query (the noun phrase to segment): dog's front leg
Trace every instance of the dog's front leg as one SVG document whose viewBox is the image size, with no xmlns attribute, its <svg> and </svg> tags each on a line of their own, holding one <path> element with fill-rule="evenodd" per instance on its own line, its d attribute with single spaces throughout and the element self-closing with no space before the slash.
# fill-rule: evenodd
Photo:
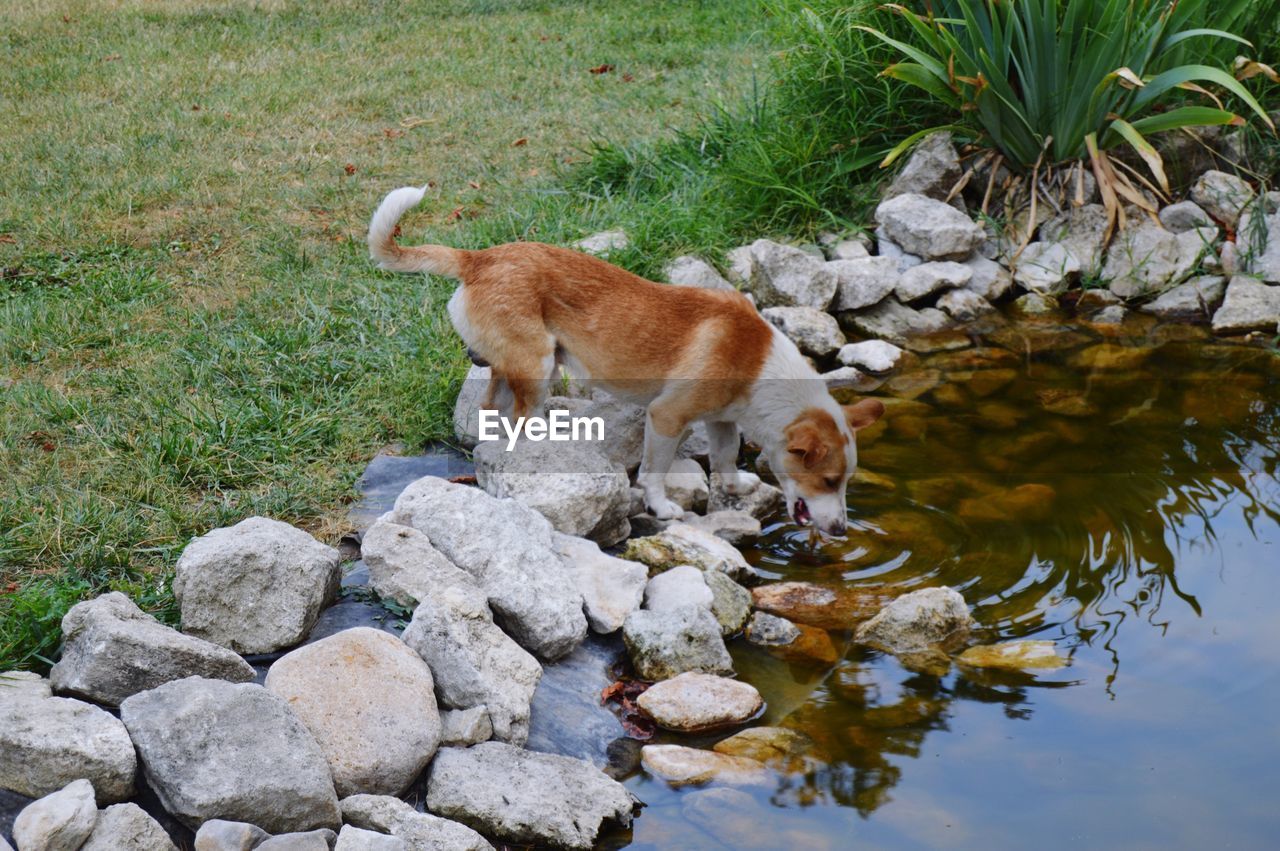
<svg viewBox="0 0 1280 851">
<path fill-rule="evenodd" d="M 683 508 L 666 498 L 665 479 L 673 463 L 683 435 L 683 427 L 676 428 L 673 437 L 662 434 L 656 424 L 652 405 L 646 417 L 643 457 L 637 477 L 638 483 L 643 490 L 646 505 L 651 514 L 659 519 L 677 519 L 683 516 Z M 669 429 L 670 425 L 664 421 L 662 425 Z"/>
<path fill-rule="evenodd" d="M 739 470 L 737 466 L 737 461 L 740 444 L 739 430 L 736 424 L 731 422 L 707 422 L 706 426 L 709 444 L 710 466 L 713 474 L 718 474 L 722 486 L 728 494 L 744 494 L 754 489 L 759 483 L 759 478 L 753 474 Z"/>
</svg>

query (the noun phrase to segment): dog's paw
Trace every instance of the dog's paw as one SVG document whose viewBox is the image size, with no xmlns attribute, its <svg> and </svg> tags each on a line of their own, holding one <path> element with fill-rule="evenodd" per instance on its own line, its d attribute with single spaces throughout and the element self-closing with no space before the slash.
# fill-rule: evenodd
<svg viewBox="0 0 1280 851">
<path fill-rule="evenodd" d="M 744 471 L 737 471 L 735 476 L 725 479 L 723 486 L 726 493 L 733 495 L 743 495 L 754 491 L 761 483 L 761 479 L 756 474 Z"/>
<path fill-rule="evenodd" d="M 664 498 L 651 502 L 647 502 L 647 506 L 650 513 L 657 519 L 664 520 L 679 519 L 683 517 L 684 511 L 679 505 L 670 500 Z"/>
</svg>

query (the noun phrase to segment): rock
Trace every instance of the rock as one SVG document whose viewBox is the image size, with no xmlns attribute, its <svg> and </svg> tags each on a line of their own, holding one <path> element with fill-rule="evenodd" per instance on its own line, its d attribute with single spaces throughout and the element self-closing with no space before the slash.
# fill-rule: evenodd
<svg viewBox="0 0 1280 851">
<path fill-rule="evenodd" d="M 412 608 L 440 587 L 459 587 L 481 595 L 481 590 L 470 574 L 460 569 L 434 547 L 426 534 L 411 527 L 392 522 L 389 514 L 381 516 L 364 535 L 361 542 L 361 556 L 368 568 L 371 585 L 381 598 Z"/>
<path fill-rule="evenodd" d="M 881 301 L 893 291 L 900 277 L 898 259 L 882 256 L 828 261 L 827 267 L 835 276 L 837 283 L 837 292 L 832 306 L 834 310 L 856 310 L 871 306 Z"/>
<path fill-rule="evenodd" d="M 745 245 L 728 251 L 725 258 L 726 264 L 726 277 L 730 283 L 742 287 L 750 282 L 755 264 L 751 245 Z"/>
<path fill-rule="evenodd" d="M 620 465 L 633 474 L 638 468 L 642 459 L 646 414 L 645 408 L 619 400 L 610 398 L 596 401 L 579 415 L 584 417 L 599 418 L 603 421 L 606 440 L 598 446 L 613 463 Z"/>
<path fill-rule="evenodd" d="M 328 762 L 337 794 L 341 797 L 360 793 L 397 795 L 403 793 L 430 760 L 440 742 L 441 730 L 431 670 L 419 655 L 398 638 L 375 628 L 351 628 L 291 652 L 272 664 L 265 681 L 266 688 L 286 701 L 314 736 Z"/>
<path fill-rule="evenodd" d="M 1160 222 L 1166 229 L 1175 234 L 1215 224 L 1207 212 L 1194 202 L 1188 200 L 1166 206 L 1159 213 Z"/>
<path fill-rule="evenodd" d="M 339 826 L 337 799 L 324 752 L 285 701 L 261 686 L 192 677 L 168 683 L 124 700 L 120 715 L 137 749 L 146 776 L 166 810 L 193 828 L 209 818 L 249 821 L 272 833 Z"/>
<path fill-rule="evenodd" d="M 1213 314 L 1212 329 L 1216 334 L 1233 334 L 1256 330 L 1274 330 L 1280 320 L 1280 286 L 1272 286 L 1247 277 L 1238 276 L 1231 279 L 1227 286 L 1222 306 Z"/>
<path fill-rule="evenodd" d="M 407 487 L 398 498 L 390 520 L 421 530 L 450 561 L 470 574 L 483 590 L 496 618 L 512 638 L 542 658 L 552 660 L 566 655 L 584 638 L 587 627 L 582 598 L 554 547 L 551 525 L 540 513 L 517 501 L 496 499 L 481 490 L 426 476 Z"/>
<path fill-rule="evenodd" d="M 662 611 L 638 610 L 628 616 L 623 627 L 623 637 L 637 675 L 642 679 L 653 681 L 663 680 L 688 671 L 730 675 L 733 671 L 732 661 L 725 647 L 717 621 L 708 609 L 694 603 L 671 609 Z"/>
<path fill-rule="evenodd" d="M 71 783 L 61 790 L 45 796 L 25 807 L 17 817 L 13 826 L 14 841 L 20 851 L 77 851 L 85 842 L 93 831 L 98 817 L 94 788 L 88 780 L 80 779 Z"/>
<path fill-rule="evenodd" d="M 804 734 L 794 730 L 780 727 L 761 726 L 745 729 L 717 743 L 713 748 L 715 752 L 726 755 L 751 759 L 767 764 L 788 764 L 811 747 L 812 741 Z"/>
<path fill-rule="evenodd" d="M 630 247 L 630 240 L 627 234 L 621 230 L 607 230 L 590 235 L 572 244 L 572 249 L 585 253 L 597 256 L 604 257 L 616 252 L 622 251 Z"/>
<path fill-rule="evenodd" d="M 730 493 L 723 487 L 718 474 L 712 474 L 710 481 L 710 494 L 707 507 L 709 512 L 727 511 L 739 511 L 744 512 L 760 520 L 765 520 L 786 509 L 785 502 L 781 489 L 763 482 L 758 482 L 748 491 L 736 494 Z M 725 571 L 735 578 L 739 578 L 747 573 L 749 569 L 741 571 Z"/>
<path fill-rule="evenodd" d="M 136 765 L 134 747 L 123 724 L 105 710 L 78 700 L 52 697 L 48 681 L 28 672 L 7 672 L 0 675 L 0 787 L 31 798 L 40 798 L 56 792 L 76 780 L 88 779 L 103 802 L 121 801 L 133 796 Z"/>
<path fill-rule="evenodd" d="M 132 803 L 124 803 L 110 806 L 98 813 L 95 826 L 88 840 L 80 847 L 80 851 L 177 851 L 176 847 L 160 824 L 137 805 Z"/>
<path fill-rule="evenodd" d="M 769 653 L 786 661 L 798 664 L 822 667 L 832 665 L 840 659 L 842 651 L 837 648 L 830 635 L 825 629 L 803 623 L 795 625 L 800 634 L 791 642 L 768 647 Z"/>
<path fill-rule="evenodd" d="M 870 340 L 844 345 L 837 354 L 838 361 L 847 366 L 857 367 L 872 373 L 882 374 L 893 370 L 903 355 L 903 350 L 897 346 L 881 340 Z"/>
<path fill-rule="evenodd" d="M 269 838 L 255 848 L 255 851 L 329 851 L 336 838 L 335 832 L 328 829 L 322 829 L 313 831 L 288 833 Z"/>
<path fill-rule="evenodd" d="M 1198 276 L 1165 292 L 1149 303 L 1139 306 L 1139 310 L 1155 315 L 1163 319 L 1209 321 L 1217 307 L 1222 303 L 1226 288 L 1226 279 L 1220 276 Z"/>
<path fill-rule="evenodd" d="M 494 738 L 522 745 L 528 737 L 530 704 L 542 672 L 539 663 L 495 624 L 483 599 L 456 588 L 445 588 L 420 604 L 403 636 L 404 642 L 421 656 L 431 669 L 438 701 L 445 708 L 465 709 L 480 705 L 486 706 L 492 723 Z"/>
<path fill-rule="evenodd" d="M 1028 640 L 1007 642 L 990 645 L 981 645 L 968 648 L 955 659 L 959 664 L 971 667 L 990 667 L 1016 670 L 1029 669 L 1055 669 L 1068 665 L 1068 660 L 1058 655 L 1054 642 L 1045 640 Z"/>
<path fill-rule="evenodd" d="M 959 593 L 948 587 L 935 587 L 914 591 L 897 598 L 887 605 L 875 616 L 857 629 L 856 639 L 891 653 L 906 653 L 925 650 L 950 638 L 966 633 L 972 624 L 967 604 Z"/>
<path fill-rule="evenodd" d="M 851 239 L 836 239 L 826 246 L 828 260 L 832 261 L 843 260 L 854 260 L 866 258 L 870 256 L 867 243 L 860 239 L 853 238 Z"/>
<path fill-rule="evenodd" d="M 995 312 L 995 308 L 983 297 L 967 289 L 954 289 L 945 293 L 938 299 L 937 307 L 956 320 L 963 322 L 969 322 Z"/>
<path fill-rule="evenodd" d="M 334 851 L 411 851 L 403 839 L 385 834 L 361 829 L 348 824 L 344 825 L 338 836 Z"/>
<path fill-rule="evenodd" d="M 1014 307 L 1015 313 L 1028 317 L 1045 316 L 1052 315 L 1058 311 L 1059 305 L 1055 296 L 1045 294 L 1037 292 L 1030 292 L 1021 296 L 1014 301 Z"/>
<path fill-rule="evenodd" d="M 761 535 L 761 522 L 747 512 L 727 509 L 710 512 L 704 516 L 691 516 L 686 521 L 687 525 L 711 533 L 735 546 L 749 543 Z"/>
<path fill-rule="evenodd" d="M 746 637 L 749 642 L 762 646 L 773 646 L 786 645 L 795 641 L 801 634 L 797 626 L 789 620 L 757 610 L 751 616 L 746 628 Z"/>
<path fill-rule="evenodd" d="M 875 217 L 890 239 L 909 253 L 928 259 L 964 260 L 985 240 L 985 231 L 965 214 L 944 203 L 919 194 L 907 193 L 881 202 L 876 210 Z"/>
<path fill-rule="evenodd" d="M 1243 269 L 1270 283 L 1280 283 L 1280 213 L 1265 216 L 1264 226 L 1255 231 L 1253 214 L 1247 214 L 1241 223 L 1237 239 L 1248 246 L 1247 250 L 1239 251 L 1240 259 L 1236 259 L 1236 248 L 1228 255 L 1227 247 L 1236 245 L 1228 242 L 1223 245 L 1222 271 L 1229 275 L 1235 273 L 1231 266 L 1238 263 Z"/>
<path fill-rule="evenodd" d="M 480 705 L 465 709 L 445 710 L 440 713 L 441 727 L 440 746 L 463 747 L 489 740 L 493 737 L 493 728 L 486 705 Z"/>
<path fill-rule="evenodd" d="M 556 530 L 572 535 L 589 538 L 607 547 L 626 538 L 630 531 L 627 519 L 630 502 L 629 482 L 625 469 L 612 461 L 602 449 L 590 443 L 579 441 L 558 442 L 521 440 L 509 451 L 504 443 L 482 443 L 474 452 L 478 485 L 493 497 L 513 499 L 534 509 L 548 519 Z"/>
<path fill-rule="evenodd" d="M 842 346 L 845 340 L 834 317 L 822 311 L 806 307 L 771 307 L 761 311 L 762 316 L 796 344 L 803 353 L 819 358 L 830 355 Z"/>
<path fill-rule="evenodd" d="M 183 631 L 241 653 L 269 653 L 304 641 L 323 608 L 335 599 L 341 575 L 338 552 L 291 525 L 264 517 L 251 517 L 231 527 L 214 530 L 189 542 L 176 564 L 173 591 L 181 609 Z"/>
<path fill-rule="evenodd" d="M 492 851 L 492 845 L 482 836 L 464 824 L 415 809 L 407 803 L 390 796 L 356 795 L 341 800 L 342 819 L 349 825 L 388 834 L 401 840 L 410 851 Z M 440 753 L 466 752 L 460 749 L 445 748 Z"/>
<path fill-rule="evenodd" d="M 172 680 L 194 675 L 240 682 L 253 681 L 254 669 L 238 655 L 223 647 L 179 632 L 164 625 L 140 609 L 123 593 L 112 592 L 74 606 L 62 619 L 64 642 L 61 659 L 50 671 L 50 683 L 55 690 L 73 694 L 107 705 L 117 705 L 128 696 Z"/>
<path fill-rule="evenodd" d="M 1014 281 L 1031 292 L 1050 295 L 1062 294 L 1081 271 L 1082 267 L 1079 258 L 1062 243 L 1035 242 L 1026 246 L 1017 260 L 1017 267 L 1013 274 Z"/>
<path fill-rule="evenodd" d="M 820 376 L 829 390 L 833 391 L 841 389 L 857 389 L 862 388 L 869 382 L 875 382 L 875 379 L 858 369 L 850 366 L 842 366 L 829 371 L 821 373 Z M 757 469 L 760 469 L 761 462 L 758 456 L 757 461 Z M 767 460 L 763 463 L 767 466 Z"/>
<path fill-rule="evenodd" d="M 617 558 L 603 553 L 596 543 L 556 532 L 553 537 L 553 544 L 583 597 L 585 610 L 591 629 L 598 633 L 610 633 L 620 629 L 627 614 L 640 606 L 648 579 L 645 567 L 630 560 Z"/>
<path fill-rule="evenodd" d="M 491 378 L 491 368 L 487 366 L 480 366 L 473 363 L 464 379 L 455 403 L 452 419 L 455 437 L 462 446 L 469 449 L 478 444 L 479 424 L 478 415 L 482 404 L 487 394 L 489 382 Z"/>
<path fill-rule="evenodd" d="M 1005 297 L 1013 287 L 1012 275 L 995 260 L 976 254 L 963 262 L 971 269 L 971 276 L 964 289 L 971 291 L 989 301 L 997 301 Z"/>
<path fill-rule="evenodd" d="M 466 823 L 505 843 L 547 845 L 555 848 L 591 849 L 605 822 L 629 826 L 638 802 L 626 788 L 587 762 L 569 757 L 527 751 L 492 741 L 464 749 L 444 749 L 433 762 L 428 779 L 427 806 L 432 812 Z"/>
<path fill-rule="evenodd" d="M 771 776 L 763 763 L 753 759 L 676 745 L 645 745 L 641 752 L 641 762 L 644 770 L 676 787 L 714 782 L 732 785 L 768 785 Z"/>
<path fill-rule="evenodd" d="M 958 155 L 949 132 L 944 131 L 928 135 L 917 144 L 902 169 L 893 180 L 885 194 L 886 199 L 912 192 L 945 202 L 948 195 L 960 180 L 962 176 Z"/>
<path fill-rule="evenodd" d="M 271 837 L 268 833 L 255 825 L 250 823 L 217 819 L 211 819 L 201 824 L 195 835 L 195 851 L 250 851 Z"/>
<path fill-rule="evenodd" d="M 674 461 L 665 479 L 667 498 L 679 505 L 684 510 L 690 512 L 705 512 L 709 491 L 708 478 L 706 472 L 698 462 L 690 458 L 680 458 Z"/>
<path fill-rule="evenodd" d="M 629 540 L 623 553 L 624 558 L 643 563 L 651 568 L 650 573 L 660 572 L 678 565 L 691 565 L 703 571 L 719 570 L 736 579 L 741 579 L 753 571 L 737 549 L 720 538 L 701 529 L 685 523 L 674 523 L 657 535 Z M 713 489 L 711 511 L 723 510 L 715 504 L 715 493 Z"/>
<path fill-rule="evenodd" d="M 816 258 L 797 248 L 760 238 L 751 245 L 752 268 L 750 278 L 746 285 L 759 307 L 801 306 L 824 311 L 831 302 L 837 287 L 835 276 L 821 259 Z"/>
<path fill-rule="evenodd" d="M 710 610 L 720 626 L 721 634 L 725 637 L 731 636 L 742 630 L 750 613 L 751 593 L 720 571 L 710 571 L 703 574 L 703 578 L 713 597 Z"/>
<path fill-rule="evenodd" d="M 842 314 L 841 320 L 847 317 L 854 328 L 865 336 L 885 340 L 900 346 L 905 346 L 911 338 L 935 333 L 950 327 L 952 320 L 939 310 L 932 308 L 917 310 L 902 304 L 893 298 L 887 298 L 864 312 Z"/>
<path fill-rule="evenodd" d="M 719 274 L 715 268 L 705 261 L 693 256 L 685 255 L 677 257 L 668 264 L 664 270 L 666 278 L 670 283 L 680 286 L 690 286 L 704 289 L 723 290 L 734 290 L 733 286 Z"/>
<path fill-rule="evenodd" d="M 1087 204 L 1079 208 L 1073 208 L 1045 222 L 1040 229 L 1040 239 L 1047 243 L 1062 244 L 1075 259 L 1079 272 L 1092 275 L 1097 272 L 1101 264 L 1106 243 L 1109 218 L 1105 208 L 1099 204 Z"/>
<path fill-rule="evenodd" d="M 1211 170 L 1204 173 L 1191 187 L 1190 198 L 1212 217 L 1228 228 L 1234 228 L 1239 220 L 1241 214 L 1254 197 L 1254 191 L 1246 181 L 1234 175 L 1215 170 Z"/>
<path fill-rule="evenodd" d="M 743 723 L 756 716 L 763 709 L 763 700 L 758 691 L 748 683 L 722 677 L 693 672 L 688 672 L 653 685 L 636 699 L 636 703 L 645 714 L 664 729 L 688 733 L 703 732 Z"/>
<path fill-rule="evenodd" d="M 894 290 L 896 297 L 904 303 L 922 299 L 941 290 L 964 286 L 972 277 L 972 269 L 967 265 L 950 261 L 936 261 L 919 264 L 903 272 Z"/>
<path fill-rule="evenodd" d="M 875 229 L 877 256 L 888 258 L 894 261 L 898 273 L 904 272 L 908 269 L 925 262 L 922 257 L 908 253 L 890 237 L 886 229 L 882 226 Z"/>
<path fill-rule="evenodd" d="M 1032 523 L 1045 522 L 1050 518 L 1056 497 L 1056 491 L 1048 485 L 1031 483 L 967 499 L 961 500 L 957 509 L 957 516 L 964 521 L 974 523 L 1002 523 L 1009 522 Z"/>
<path fill-rule="evenodd" d="M 830 629 L 848 629 L 874 615 L 880 608 L 886 598 L 880 594 L 847 587 L 828 587 L 805 582 L 780 582 L 752 588 L 753 602 L 756 609 L 799 623 Z"/>
<path fill-rule="evenodd" d="M 679 565 L 659 574 L 648 581 L 645 591 L 645 608 L 652 611 L 667 611 L 688 605 L 695 605 L 710 611 L 713 603 L 713 593 L 704 580 L 702 571 L 690 565 Z"/>
<path fill-rule="evenodd" d="M 1090 317 L 1090 321 L 1097 325 L 1118 325 L 1123 323 L 1129 315 L 1129 311 L 1123 305 L 1111 305 L 1100 310 Z"/>
<path fill-rule="evenodd" d="M 1111 244 L 1101 276 L 1108 281 L 1111 291 L 1123 298 L 1130 299 L 1159 291 L 1185 278 L 1209 249 L 1216 234 L 1216 228 L 1204 228 L 1173 235 L 1149 220 L 1123 230 Z"/>
</svg>

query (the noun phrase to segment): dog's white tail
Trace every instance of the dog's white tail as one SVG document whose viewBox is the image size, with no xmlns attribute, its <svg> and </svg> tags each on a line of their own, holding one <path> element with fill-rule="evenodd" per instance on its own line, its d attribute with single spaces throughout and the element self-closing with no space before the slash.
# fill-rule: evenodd
<svg viewBox="0 0 1280 851">
<path fill-rule="evenodd" d="M 371 256 L 381 268 L 397 272 L 423 272 L 456 278 L 460 276 L 461 251 L 441 245 L 400 246 L 394 241 L 397 222 L 408 210 L 420 203 L 426 190 L 414 187 L 403 187 L 390 192 L 375 211 L 368 232 L 368 244 Z"/>
</svg>

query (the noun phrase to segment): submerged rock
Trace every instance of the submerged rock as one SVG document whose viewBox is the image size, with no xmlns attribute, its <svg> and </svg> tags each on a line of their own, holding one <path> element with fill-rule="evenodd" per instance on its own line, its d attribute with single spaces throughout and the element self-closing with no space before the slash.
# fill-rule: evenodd
<svg viewBox="0 0 1280 851">
<path fill-rule="evenodd" d="M 1068 665 L 1068 660 L 1058 655 L 1054 642 L 1045 640 L 1026 640 L 1007 642 L 990 645 L 981 645 L 968 648 L 955 659 L 959 664 L 974 667 L 988 667 L 1012 669 L 1054 669 Z"/>
<path fill-rule="evenodd" d="M 781 727 L 761 726 L 743 730 L 717 743 L 713 748 L 717 753 L 756 760 L 766 764 L 789 764 L 812 746 L 812 740 L 801 732 Z"/>
<path fill-rule="evenodd" d="M 557 533 L 553 537 L 553 545 L 562 558 L 584 600 L 585 610 L 591 628 L 595 633 L 607 634 L 620 629 L 626 616 L 640 606 L 647 581 L 647 570 L 643 564 L 605 554 L 596 543 L 584 539 Z"/>
<path fill-rule="evenodd" d="M 410 851 L 492 851 L 492 846 L 483 836 L 459 822 L 416 810 L 408 804 L 394 797 L 370 795 L 356 795 L 345 798 L 340 802 L 343 821 L 358 828 L 378 831 L 400 839 Z M 442 752 L 451 752 L 458 750 L 450 748 Z"/>
<path fill-rule="evenodd" d="M 653 685 L 636 699 L 636 705 L 662 728 L 679 732 L 700 732 L 743 723 L 756 716 L 763 708 L 763 700 L 758 691 L 748 683 L 722 677 L 694 672 L 688 672 Z"/>
<path fill-rule="evenodd" d="M 752 613 L 747 625 L 746 636 L 749 642 L 762 646 L 771 646 L 786 645 L 795 641 L 801 634 L 799 628 L 789 620 L 760 611 Z"/>
<path fill-rule="evenodd" d="M 638 802 L 626 788 L 587 762 L 573 758 L 532 752 L 490 741 L 467 749 L 444 749 L 433 761 L 428 778 L 427 807 L 434 813 L 463 822 L 505 843 L 536 844 L 568 849 L 591 849 L 605 822 L 629 825 Z"/>
<path fill-rule="evenodd" d="M 739 551 L 722 539 L 700 528 L 684 523 L 674 523 L 657 535 L 628 540 L 622 557 L 648 565 L 651 573 L 661 572 L 679 565 L 690 565 L 704 571 L 718 570 L 736 579 L 750 575 L 751 569 Z"/>
<path fill-rule="evenodd" d="M 1044 522 L 1050 518 L 1056 497 L 1056 491 L 1048 485 L 1032 483 L 963 500 L 958 504 L 957 515 L 964 521 L 978 523 L 1025 522 Z"/>
<path fill-rule="evenodd" d="M 13 829 L 14 840 L 20 850 L 59 851 L 77 851 L 85 842 L 93 831 L 98 817 L 93 786 L 89 781 L 81 779 L 73 782 L 62 789 L 39 799 L 25 807 L 14 822 Z"/>
<path fill-rule="evenodd" d="M 733 673 L 732 660 L 724 644 L 718 623 L 708 609 L 698 605 L 685 605 L 670 610 L 662 611 L 637 610 L 628 616 L 623 628 L 623 637 L 638 678 L 653 681 L 663 680 L 688 671 L 721 674 Z"/>
<path fill-rule="evenodd" d="M 644 769 L 652 775 L 676 787 L 714 782 L 732 785 L 767 785 L 771 779 L 769 772 L 764 764 L 758 760 L 676 745 L 645 745 L 641 752 L 641 762 Z"/>
<path fill-rule="evenodd" d="M 935 587 L 914 591 L 897 598 L 887 605 L 873 618 L 860 626 L 855 637 L 860 641 L 891 653 L 900 654 L 925 651 L 949 639 L 964 635 L 973 623 L 966 603 L 959 593 L 949 587 Z"/>
<path fill-rule="evenodd" d="M 80 847 L 80 851 L 178 851 L 161 825 L 140 807 L 132 803 L 114 804 L 99 812 L 93 831 L 88 840 Z"/>
<path fill-rule="evenodd" d="M 752 588 L 753 601 L 756 609 L 796 622 L 828 629 L 849 629 L 874 615 L 887 599 L 883 594 L 848 588 L 838 588 L 803 582 L 782 582 Z"/>
</svg>

